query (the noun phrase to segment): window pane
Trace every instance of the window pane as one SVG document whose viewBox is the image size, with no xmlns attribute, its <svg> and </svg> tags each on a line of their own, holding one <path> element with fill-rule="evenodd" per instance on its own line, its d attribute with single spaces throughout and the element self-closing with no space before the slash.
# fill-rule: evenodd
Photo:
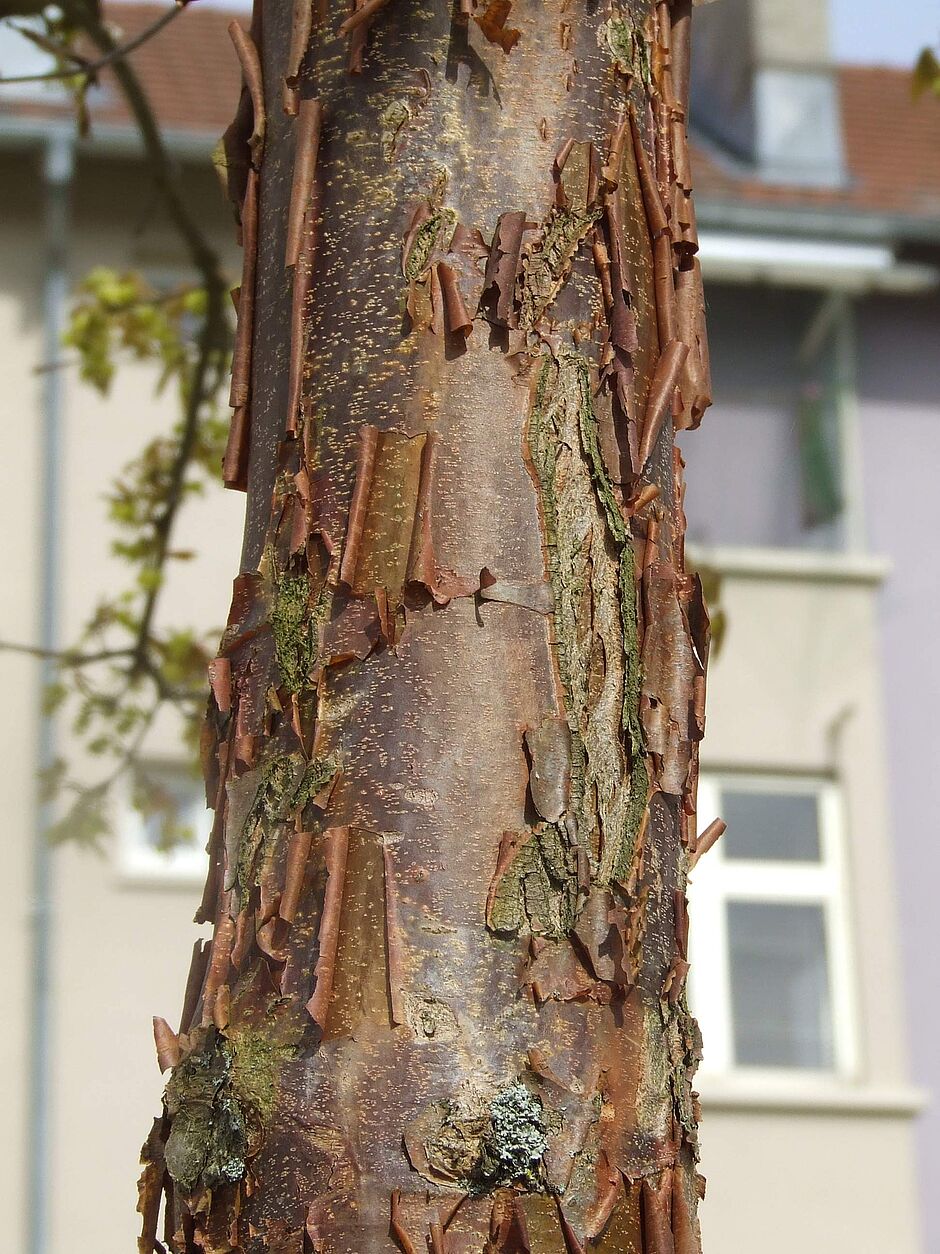
<svg viewBox="0 0 940 1254">
<path fill-rule="evenodd" d="M 679 439 L 689 468 L 686 501 L 690 539 L 698 543 L 795 548 L 836 546 L 839 532 L 833 524 L 811 526 L 805 510 L 805 430 L 798 421 L 801 384 L 805 377 L 800 350 L 820 305 L 818 294 L 792 289 L 762 289 L 760 302 L 754 299 L 754 288 L 711 282 L 709 286 L 709 346 L 716 403 L 695 439 Z M 811 362 L 812 380 L 823 381 L 829 340 L 823 344 L 819 371 Z M 726 467 L 733 464 L 737 475 L 735 492 L 722 491 L 715 486 L 727 483 Z"/>
<path fill-rule="evenodd" d="M 818 799 L 815 793 L 738 791 L 723 789 L 722 794 L 722 816 L 727 825 L 727 831 L 723 839 L 725 856 L 731 858 L 818 862 L 820 858 L 820 845 L 818 825 Z"/>
<path fill-rule="evenodd" d="M 834 1066 L 829 980 L 823 909 L 819 905 L 731 902 L 727 904 L 735 1062 L 741 1065 L 828 1069 Z"/>
<path fill-rule="evenodd" d="M 182 829 L 189 829 L 189 838 L 182 843 L 203 850 L 211 828 L 212 814 L 206 809 L 204 787 L 200 778 L 184 767 L 147 764 L 140 772 L 137 782 L 147 809 L 142 831 L 143 839 L 147 847 L 155 851 L 166 852 L 167 823 L 171 825 L 173 838 L 183 835 Z"/>
</svg>

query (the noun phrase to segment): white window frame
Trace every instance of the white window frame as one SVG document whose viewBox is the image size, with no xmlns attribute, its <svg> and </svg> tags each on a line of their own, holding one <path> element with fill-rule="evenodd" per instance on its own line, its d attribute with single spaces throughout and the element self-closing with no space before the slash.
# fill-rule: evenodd
<svg viewBox="0 0 940 1254">
<path fill-rule="evenodd" d="M 843 797 L 836 781 L 818 776 L 727 771 L 703 772 L 699 786 L 699 830 L 720 816 L 722 788 L 763 793 L 814 792 L 818 799 L 820 859 L 817 863 L 725 857 L 722 839 L 703 856 L 690 877 L 690 997 L 705 1040 L 702 1077 L 738 1078 L 759 1086 L 812 1086 L 858 1078 L 859 1063 L 858 1024 L 854 990 Z M 737 901 L 821 905 L 826 941 L 833 1040 L 833 1068 L 819 1069 L 795 1067 L 757 1067 L 734 1062 L 730 962 L 727 922 L 727 903 Z"/>
<path fill-rule="evenodd" d="M 208 865 L 205 849 L 213 821 L 213 812 L 205 807 L 202 781 L 197 777 L 192 777 L 194 788 L 193 807 L 186 820 L 192 824 L 195 834 L 193 841 L 166 851 L 155 849 L 148 839 L 146 818 L 133 804 L 132 788 L 130 782 L 121 789 L 117 809 L 115 862 L 119 880 L 128 886 L 147 887 L 171 887 L 197 885 L 205 881 Z M 191 775 L 184 762 L 166 759 L 152 759 L 142 764 L 142 769 L 165 773 L 179 773 L 181 777 Z"/>
</svg>

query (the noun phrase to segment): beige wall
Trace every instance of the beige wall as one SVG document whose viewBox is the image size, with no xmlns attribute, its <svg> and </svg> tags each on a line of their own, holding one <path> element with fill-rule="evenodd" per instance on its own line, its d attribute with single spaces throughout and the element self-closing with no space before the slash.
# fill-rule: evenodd
<svg viewBox="0 0 940 1254">
<path fill-rule="evenodd" d="M 703 765 L 830 773 L 841 783 L 846 808 L 848 856 L 862 1041 L 864 1080 L 897 1084 L 908 1075 L 900 992 L 895 888 L 886 810 L 885 744 L 876 655 L 875 619 L 877 584 L 864 577 L 841 579 L 774 575 L 772 566 L 756 563 L 753 576 L 725 575 L 721 598 L 730 622 L 726 640 L 711 673 Z M 835 575 L 842 560 L 835 556 L 828 565 Z"/>
<path fill-rule="evenodd" d="M 826 64 L 830 56 L 829 21 L 829 5 L 823 0 L 755 0 L 756 15 L 754 25 L 757 56 L 766 63 L 791 65 Z"/>
<path fill-rule="evenodd" d="M 73 1251 L 75 1233 L 94 1234 L 97 1254 L 127 1254 L 137 1239 L 137 1161 L 141 1143 L 159 1109 L 161 1085 L 149 1022 L 154 1013 L 177 1023 L 193 942 L 201 932 L 191 923 L 201 889 L 135 888 L 123 884 L 113 858 L 64 848 L 56 872 L 56 989 L 52 1254 Z M 128 569 L 111 556 L 102 500 L 102 488 L 148 437 L 175 416 L 174 398 L 153 399 L 153 372 L 127 363 L 120 368 L 107 404 L 85 386 L 69 387 L 65 525 L 61 558 L 66 636 L 84 622 L 104 588 L 119 587 Z M 192 548 L 198 558 L 175 566 L 163 599 L 162 620 L 202 629 L 225 624 L 241 539 L 245 497 L 218 488 L 186 507 L 178 533 L 179 548 Z M 110 181 L 92 186 L 75 198 L 79 228 L 72 267 L 77 276 L 95 265 L 178 266 L 183 260 L 172 236 L 159 222 L 135 237 L 133 217 L 123 211 L 124 183 Z M 232 273 L 238 263 L 214 186 L 200 186 L 196 203 L 226 250 Z M 144 751 L 181 760 L 185 754 L 172 719 L 163 721 Z"/>
<path fill-rule="evenodd" d="M 810 773 L 834 777 L 842 789 L 845 804 L 850 936 L 859 1046 L 858 1075 L 809 1088 L 798 1079 L 755 1088 L 739 1077 L 700 1076 L 704 1108 L 703 1171 L 712 1182 L 701 1214 L 712 1251 L 761 1250 L 761 1254 L 852 1250 L 853 1254 L 910 1254 L 920 1249 L 912 1126 L 920 1096 L 909 1087 L 899 966 L 895 892 L 886 804 L 886 766 L 876 651 L 877 563 L 808 554 L 782 557 L 739 551 L 722 583 L 721 599 L 729 624 L 723 648 L 711 671 L 703 767 Z M 694 937 L 694 883 L 690 895 Z"/>
<path fill-rule="evenodd" d="M 55 854 L 52 938 L 54 948 L 51 1098 L 51 1254 L 94 1248 L 100 1254 L 123 1254 L 136 1246 L 136 1156 L 160 1102 L 161 1082 L 154 1056 L 149 1016 L 178 1017 L 192 943 L 198 934 L 192 923 L 199 887 L 140 889 L 123 884 L 111 854 L 67 848 Z M 5 578 L 0 638 L 29 642 L 37 636 L 39 517 L 39 392 L 35 368 L 41 360 L 40 298 L 43 262 L 38 164 L 23 156 L 0 163 L 3 185 L 18 190 L 0 238 L 0 391 L 6 411 L 0 500 Z M 103 493 L 111 476 L 178 413 L 172 392 L 156 400 L 152 370 L 123 362 L 107 401 L 67 374 L 64 439 L 57 455 L 64 492 L 58 561 L 62 642 L 74 639 L 101 594 L 124 586 L 128 569 L 110 555 Z M 36 662 L 0 652 L 6 710 L 2 732 L 6 787 L 5 860 L 10 921 L 1 983 L 6 1025 L 0 1037 L 0 1095 L 5 1113 L 5 1135 L 0 1141 L 0 1205 L 9 1250 L 25 1249 L 24 1197 L 26 1094 L 31 947 L 28 933 L 36 735 Z M 135 165 L 79 166 L 69 270 L 76 279 L 94 265 L 186 271 L 186 260 L 155 207 L 152 189 Z M 176 570 L 166 592 L 164 620 L 203 628 L 224 625 L 238 559 L 245 497 L 218 488 L 186 508 L 177 540 L 201 556 Z M 225 256 L 234 281 L 239 263 L 227 214 L 210 176 L 189 180 L 192 200 Z M 165 719 L 147 747 L 151 753 L 178 758 L 182 752 L 174 720 Z M 59 728 L 60 748 L 68 749 L 68 728 Z"/>
<path fill-rule="evenodd" d="M 55 1029 L 54 1122 L 52 1170 L 53 1212 L 51 1254 L 63 1254 L 94 1249 L 95 1254 L 126 1254 L 135 1248 L 138 1226 L 135 1212 L 139 1149 L 155 1115 L 159 1113 L 162 1084 L 155 1059 L 150 1016 L 157 1013 L 177 1024 L 192 944 L 204 930 L 193 927 L 192 917 L 201 892 L 196 887 L 143 889 L 122 886 L 115 870 L 106 860 L 73 849 L 63 851 L 58 863 L 57 1010 Z"/>
<path fill-rule="evenodd" d="M 706 1108 L 704 1173 L 709 1181 L 700 1214 L 705 1254 L 905 1254 L 918 1249 L 918 1216 L 909 1174 L 911 1150 L 909 1129 L 898 1119 L 810 1113 L 781 1114 L 720 1112 Z"/>
<path fill-rule="evenodd" d="M 134 1248 L 137 1162 L 140 1144 L 160 1106 L 162 1084 L 155 1061 L 150 1020 L 155 1013 L 177 1022 L 193 942 L 200 933 L 191 923 L 200 889 L 142 888 L 124 885 L 113 858 L 65 848 L 58 859 L 56 905 L 58 923 L 52 1178 L 54 1203 L 51 1254 L 66 1254 L 74 1248 L 75 1233 L 95 1233 L 97 1254 L 117 1254 Z M 65 635 L 78 631 L 105 587 L 121 586 L 127 568 L 109 554 L 110 533 L 103 520 L 102 487 L 151 435 L 177 414 L 174 397 L 153 398 L 153 372 L 127 363 L 119 369 L 107 403 L 84 386 L 70 388 L 64 461 L 68 468 L 62 559 Z M 97 264 L 186 270 L 177 243 L 159 216 L 147 220 L 149 190 L 130 167 L 116 179 L 97 169 L 78 191 L 73 271 L 78 276 Z M 224 625 L 240 547 L 245 497 L 218 487 L 186 507 L 178 534 L 179 546 L 196 551 L 196 559 L 175 565 L 161 609 L 163 621 L 205 629 Z M 204 223 L 226 254 L 230 272 L 235 276 L 238 263 L 224 206 L 211 179 L 199 179 L 190 190 Z M 174 719 L 164 719 L 144 749 L 150 755 L 185 758 Z"/>
</svg>

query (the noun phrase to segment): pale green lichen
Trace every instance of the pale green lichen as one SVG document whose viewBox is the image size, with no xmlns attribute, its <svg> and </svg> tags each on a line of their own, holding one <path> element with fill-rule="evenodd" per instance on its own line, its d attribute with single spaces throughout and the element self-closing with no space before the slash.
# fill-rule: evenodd
<svg viewBox="0 0 940 1254">
<path fill-rule="evenodd" d="M 515 935 L 525 931 L 556 938 L 569 932 L 577 916 L 579 894 L 576 856 L 564 830 L 553 824 L 542 824 L 534 829 L 497 885 L 488 919 L 489 928 L 498 934 Z"/>
<path fill-rule="evenodd" d="M 418 228 L 412 241 L 404 267 L 405 277 L 410 280 L 416 280 L 427 267 L 435 249 L 440 244 L 449 243 L 457 222 L 456 211 L 447 207 L 440 207 Z"/>
<path fill-rule="evenodd" d="M 390 165 L 394 162 L 401 133 L 411 120 L 412 112 L 407 103 L 398 97 L 388 102 L 379 114 L 381 146 L 384 160 Z"/>
<path fill-rule="evenodd" d="M 621 17 L 608 20 L 601 29 L 599 41 L 606 45 L 618 70 L 626 76 L 639 78 L 644 85 L 649 87 L 652 79 L 650 58 L 648 44 L 642 34 L 628 18 Z"/>
<path fill-rule="evenodd" d="M 630 865 L 637 831 L 645 808 L 647 785 L 640 720 L 640 662 L 635 581 L 629 535 L 600 452 L 587 360 L 568 351 L 557 358 L 545 353 L 540 368 L 528 434 L 530 452 L 539 482 L 549 575 L 553 590 L 556 650 L 572 744 L 571 811 L 576 819 L 579 842 L 589 840 L 593 849 L 592 872 L 596 881 L 606 884 Z"/>
<path fill-rule="evenodd" d="M 171 1126 L 166 1148 L 166 1166 L 176 1185 L 189 1193 L 199 1184 L 209 1189 L 236 1182 L 244 1176 L 249 1155 L 257 1151 L 263 1131 L 274 1113 L 280 1067 L 291 1052 L 267 1039 L 262 1033 L 249 1029 L 234 1031 L 229 1039 L 213 1028 L 208 1031 L 204 1043 L 175 1067 L 166 1088 L 165 1100 Z"/>
<path fill-rule="evenodd" d="M 308 686 L 311 671 L 317 661 L 320 626 L 328 614 L 331 599 L 329 590 L 324 586 L 311 605 L 309 578 L 305 575 L 286 575 L 276 580 L 270 618 L 275 644 L 276 658 L 283 686 L 293 693 L 298 693 Z"/>
<path fill-rule="evenodd" d="M 233 1056 L 230 1075 L 232 1086 L 241 1106 L 253 1112 L 263 1124 L 269 1123 L 273 1115 L 276 1101 L 280 1068 L 291 1051 L 276 1043 L 267 1033 L 249 1028 L 232 1029 L 230 1034 Z"/>
<path fill-rule="evenodd" d="M 533 328 L 556 297 L 563 284 L 578 247 L 600 216 L 602 210 L 593 207 L 582 209 L 559 207 L 552 210 L 544 227 L 538 249 L 524 258 L 520 280 L 520 327 Z"/>
<path fill-rule="evenodd" d="M 541 1100 L 530 1092 L 520 1080 L 501 1089 L 491 1103 L 489 1125 L 481 1141 L 480 1156 L 470 1180 L 471 1192 L 483 1192 L 509 1185 L 518 1185 L 533 1192 L 542 1186 L 540 1168 L 542 1156 L 547 1148 L 547 1131 Z"/>
<path fill-rule="evenodd" d="M 258 768 L 259 778 L 258 787 L 244 823 L 239 842 L 237 864 L 237 881 L 241 896 L 246 895 L 255 879 L 257 865 L 266 840 L 277 827 L 293 815 L 301 813 L 338 772 L 340 766 L 334 758 L 315 759 L 308 762 L 299 754 L 274 754 L 265 759 Z"/>
<path fill-rule="evenodd" d="M 541 1101 L 518 1080 L 501 1087 L 491 1096 L 478 1086 L 465 1082 L 455 1097 L 427 1108 L 410 1131 L 420 1142 L 426 1162 L 426 1173 L 432 1180 L 453 1182 L 473 1196 L 514 1185 L 533 1191 L 542 1188 L 541 1158 L 547 1146 L 547 1127 Z M 411 1135 L 406 1134 L 406 1148 Z"/>
</svg>

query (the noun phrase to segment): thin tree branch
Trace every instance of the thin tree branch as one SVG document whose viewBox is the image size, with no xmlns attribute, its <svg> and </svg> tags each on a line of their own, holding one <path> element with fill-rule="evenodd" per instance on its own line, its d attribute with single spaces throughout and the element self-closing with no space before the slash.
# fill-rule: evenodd
<svg viewBox="0 0 940 1254">
<path fill-rule="evenodd" d="M 127 43 L 116 47 L 95 61 L 89 61 L 65 48 L 55 49 L 54 55 L 71 58 L 76 61 L 75 65 L 41 73 L 6 77 L 0 77 L 0 85 L 17 84 L 83 78 L 93 82 L 100 70 L 114 64 L 125 57 L 148 41 L 166 26 L 187 6 L 190 0 L 178 0 L 173 8 L 167 11 Z M 54 48 L 44 41 L 40 44 L 52 52 Z M 24 37 L 31 38 L 31 33 L 19 31 Z"/>
<path fill-rule="evenodd" d="M 103 793 L 107 792 L 123 773 L 136 763 L 147 735 L 153 724 L 162 701 L 158 699 L 148 710 L 140 727 L 130 744 L 118 758 L 113 770 L 94 787 Z"/>
<path fill-rule="evenodd" d="M 86 33 L 93 44 L 105 55 L 112 57 L 112 67 L 128 106 L 138 126 L 149 163 L 149 171 L 164 199 L 168 212 L 186 244 L 194 264 L 203 275 L 207 289 L 224 286 L 217 256 L 182 198 L 178 171 L 165 146 L 152 107 L 136 72 L 124 58 L 123 52 L 105 25 L 81 0 L 66 0 L 63 6 L 67 15 Z"/>
<path fill-rule="evenodd" d="M 173 530 L 185 496 L 187 474 L 197 448 L 204 409 L 219 388 L 225 370 L 229 340 L 226 299 L 227 285 L 218 257 L 184 199 L 179 170 L 166 149 L 153 109 L 137 74 L 126 59 L 128 54 L 164 27 L 190 0 L 183 0 L 127 44 L 119 45 L 88 0 L 61 0 L 66 19 L 101 53 L 98 61 L 84 65 L 79 71 L 59 73 L 51 77 L 72 78 L 78 73 L 90 78 L 99 68 L 110 67 L 140 134 L 150 173 L 172 223 L 183 242 L 206 294 L 206 307 L 194 360 L 181 371 L 181 388 L 184 410 L 174 456 L 168 472 L 167 491 L 159 511 L 150 524 L 154 550 L 146 568 L 160 576 L 170 554 Z M 132 641 L 122 648 L 47 650 L 14 642 L 0 642 L 0 648 L 40 658 L 49 658 L 73 672 L 76 691 L 92 695 L 88 668 L 96 663 L 121 660 L 122 689 L 110 698 L 119 704 L 142 677 L 153 685 L 153 700 L 142 727 L 105 782 L 105 789 L 132 763 L 158 708 L 168 701 L 178 705 L 188 703 L 195 694 L 182 685 L 173 685 L 163 672 L 156 655 L 153 625 L 163 580 L 155 578 L 146 590 L 138 622 L 131 624 Z"/>
<path fill-rule="evenodd" d="M 171 218 L 188 249 L 193 265 L 201 274 L 207 294 L 206 316 L 199 339 L 199 351 L 187 395 L 182 434 L 170 477 L 170 484 L 165 508 L 155 524 L 156 552 L 151 568 L 160 571 L 166 559 L 172 532 L 182 501 L 185 475 L 195 449 L 201 410 L 218 382 L 219 370 L 211 371 L 213 355 L 223 355 L 227 344 L 227 326 L 224 302 L 226 285 L 217 256 L 184 201 L 179 184 L 179 174 L 168 153 L 151 106 L 139 78 L 104 24 L 81 0 L 71 0 L 64 5 L 67 15 L 80 26 L 104 56 L 112 57 L 113 70 L 140 131 L 152 175 Z M 146 595 L 137 638 L 136 667 L 143 670 L 160 589 L 159 580 Z"/>
<path fill-rule="evenodd" d="M 0 651 L 21 654 L 44 660 L 54 660 L 60 667 L 74 668 L 110 660 L 133 658 L 135 651 L 133 647 L 105 649 L 86 653 L 67 649 L 63 650 L 47 649 L 22 643 L 0 640 Z"/>
<path fill-rule="evenodd" d="M 220 340 L 224 340 L 226 325 L 221 299 L 214 299 L 210 290 L 205 321 L 200 337 L 199 352 L 188 394 L 182 433 L 171 473 L 168 493 L 163 512 L 154 524 L 156 547 L 152 568 L 160 572 L 165 563 L 175 522 L 182 502 L 185 475 L 192 458 L 198 434 L 200 414 L 203 405 L 212 393 L 215 385 L 209 383 L 211 360 Z M 138 667 L 143 665 L 149 643 L 152 624 L 162 585 L 160 581 L 147 591 L 137 636 L 136 659 Z M 214 373 L 218 380 L 219 368 Z"/>
<path fill-rule="evenodd" d="M 162 668 L 153 625 L 162 585 L 161 575 L 170 555 L 173 530 L 186 493 L 187 474 L 197 450 L 204 410 L 219 388 L 226 368 L 230 336 L 227 318 L 227 284 L 218 257 L 184 198 L 180 171 L 168 153 L 146 91 L 126 56 L 162 30 L 190 1 L 182 0 L 130 41 L 119 46 L 90 0 L 59 0 L 66 19 L 101 53 L 94 63 L 63 49 L 50 48 L 56 55 L 69 56 L 79 62 L 77 68 L 1 81 L 20 82 L 49 78 L 93 80 L 100 69 L 109 66 L 137 125 L 150 173 L 170 219 L 183 242 L 207 296 L 195 359 L 181 366 L 180 377 L 183 412 L 174 456 L 168 471 L 167 490 L 159 511 L 149 523 L 154 548 L 145 569 L 158 576 L 147 585 L 139 620 L 128 623 L 132 641 L 126 646 L 92 650 L 70 649 L 56 650 L 0 640 L 0 649 L 50 660 L 72 673 L 75 693 L 100 705 L 104 699 L 117 709 L 144 678 L 152 684 L 152 700 L 129 747 L 124 746 L 111 774 L 96 788 L 105 791 L 133 764 L 158 710 L 167 702 L 183 708 L 202 695 L 181 683 L 173 684 Z M 119 661 L 120 689 L 97 698 L 89 667 L 108 661 Z M 57 369 L 61 362 L 45 363 L 41 369 Z"/>
</svg>

